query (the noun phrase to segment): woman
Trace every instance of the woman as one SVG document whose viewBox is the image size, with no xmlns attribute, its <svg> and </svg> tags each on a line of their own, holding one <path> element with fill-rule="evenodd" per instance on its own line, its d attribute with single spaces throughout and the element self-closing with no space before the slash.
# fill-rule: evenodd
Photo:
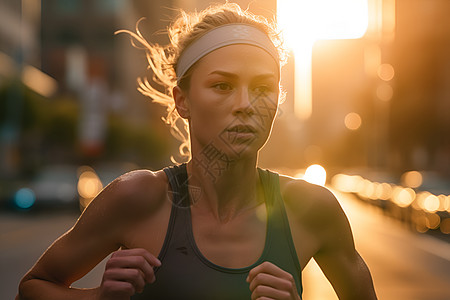
<svg viewBox="0 0 450 300">
<path fill-rule="evenodd" d="M 121 176 L 103 190 L 85 210 L 73 228 L 53 243 L 20 283 L 18 299 L 141 299 L 302 299 L 301 271 L 312 257 L 317 261 L 341 299 L 376 299 L 370 274 L 364 262 L 355 249 L 349 224 L 335 197 L 325 188 L 257 168 L 258 152 L 268 139 L 280 97 L 280 70 L 284 57 L 277 31 L 264 20 L 240 9 L 236 4 L 225 4 L 191 15 L 183 13 L 169 30 L 171 45 L 164 47 L 147 43 L 139 33 L 129 33 L 147 49 L 149 62 L 157 80 L 165 86 L 167 94 L 160 93 L 147 82 L 141 82 L 140 90 L 155 101 L 168 106 L 168 115 L 165 119 L 172 127 L 172 133 L 182 141 L 181 153 L 189 157 L 188 163 L 153 172 L 145 170 L 135 171 Z M 85 290 L 70 288 L 70 284 L 83 276 L 111 252 L 99 288 Z"/>
</svg>

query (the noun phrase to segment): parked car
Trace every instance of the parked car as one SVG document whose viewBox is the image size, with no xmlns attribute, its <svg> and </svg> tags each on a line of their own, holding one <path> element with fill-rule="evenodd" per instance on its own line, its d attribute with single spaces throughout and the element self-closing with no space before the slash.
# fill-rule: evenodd
<svg viewBox="0 0 450 300">
<path fill-rule="evenodd" d="M 23 180 L 17 179 L 6 178 L 2 178 L 1 180 L 0 178 L 0 209 L 4 209 L 8 210 L 15 206 L 13 202 L 16 192 L 26 184 Z"/>
<path fill-rule="evenodd" d="M 422 183 L 418 188 L 418 190 L 425 191 L 427 191 L 436 195 L 442 194 L 446 195 L 450 195 L 450 182 L 449 178 L 445 178 L 441 175 L 436 172 L 428 171 L 423 171 L 422 173 L 421 171 L 422 177 Z"/>
<path fill-rule="evenodd" d="M 46 208 L 78 207 L 78 200 L 77 183 L 78 179 L 77 172 L 77 166 L 69 165 L 49 165 L 40 170 L 34 178 L 27 184 L 19 188 L 15 193 L 12 200 L 14 206 L 19 209 Z"/>
</svg>

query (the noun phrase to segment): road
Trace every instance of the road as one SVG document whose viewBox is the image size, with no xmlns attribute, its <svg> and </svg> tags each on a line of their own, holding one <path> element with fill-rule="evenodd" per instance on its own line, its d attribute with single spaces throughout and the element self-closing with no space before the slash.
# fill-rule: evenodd
<svg viewBox="0 0 450 300">
<path fill-rule="evenodd" d="M 335 192 L 341 204 L 349 219 L 354 234 L 356 247 L 371 271 L 377 295 L 380 300 L 450 300 L 450 244 L 427 235 L 412 232 L 399 222 L 384 215 L 377 209 L 361 202 L 351 195 L 346 195 Z M 313 261 L 305 269 L 305 287 L 304 300 L 332 300 L 337 299 L 331 287 Z"/>
<path fill-rule="evenodd" d="M 361 203 L 352 196 L 335 193 L 348 216 L 355 236 L 355 242 L 358 250 L 368 265 L 372 273 L 379 300 L 450 300 L 450 244 L 426 235 L 411 232 L 396 221 L 381 214 L 377 210 Z M 0 299 L 14 299 L 18 283 L 20 279 L 52 241 L 72 226 L 78 216 L 76 213 L 18 214 L 0 212 Z M 311 262 L 304 271 L 304 300 L 332 300 L 337 299 L 331 287 L 315 264 Z M 100 265 L 84 278 L 73 285 L 80 287 L 95 287 L 100 281 L 104 265 Z"/>
</svg>

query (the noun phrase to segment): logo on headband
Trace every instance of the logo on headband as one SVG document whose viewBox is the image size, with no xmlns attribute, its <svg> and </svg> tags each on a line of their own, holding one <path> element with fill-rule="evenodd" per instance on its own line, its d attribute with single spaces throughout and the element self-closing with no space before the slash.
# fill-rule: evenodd
<svg viewBox="0 0 450 300">
<path fill-rule="evenodd" d="M 241 26 L 236 26 L 233 29 L 234 34 L 233 35 L 235 38 L 244 39 L 248 38 L 250 35 L 248 28 Z"/>
</svg>

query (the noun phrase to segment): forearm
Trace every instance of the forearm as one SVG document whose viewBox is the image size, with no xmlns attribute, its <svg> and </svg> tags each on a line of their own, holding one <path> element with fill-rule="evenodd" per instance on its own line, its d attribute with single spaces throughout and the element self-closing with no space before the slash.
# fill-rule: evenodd
<svg viewBox="0 0 450 300">
<path fill-rule="evenodd" d="M 358 266 L 358 271 L 354 273 L 354 281 L 359 283 L 357 286 L 360 288 L 355 289 L 356 294 L 354 299 L 358 299 L 377 300 L 377 299 L 371 274 L 368 267 L 360 255 L 357 252 Z"/>
<path fill-rule="evenodd" d="M 69 300 L 92 300 L 97 299 L 97 292 L 98 288 L 88 289 L 84 289 L 72 288 L 54 283 L 52 282 L 39 279 L 29 279 L 21 282 L 16 300 L 62 300 L 60 299 Z"/>
<path fill-rule="evenodd" d="M 352 255 L 348 256 L 334 255 L 326 255 L 320 254 L 315 256 L 315 259 L 321 268 L 325 275 L 332 285 L 340 300 L 357 300 L 361 299 L 370 300 L 376 300 L 377 298 L 369 269 L 359 254 L 355 251 Z"/>
<path fill-rule="evenodd" d="M 368 267 L 364 261 L 358 253 L 356 253 L 356 261 L 353 265 L 348 271 L 346 280 L 340 286 L 335 288 L 340 300 L 358 300 L 362 299 L 369 300 L 377 300 L 376 292 L 375 291 L 371 274 Z"/>
</svg>

